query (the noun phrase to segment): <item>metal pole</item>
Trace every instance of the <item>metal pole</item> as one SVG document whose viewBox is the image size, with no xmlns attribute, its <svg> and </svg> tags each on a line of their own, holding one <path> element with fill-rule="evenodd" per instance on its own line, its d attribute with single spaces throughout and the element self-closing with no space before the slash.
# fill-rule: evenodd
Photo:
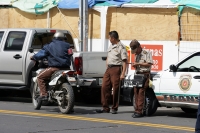
<svg viewBox="0 0 200 133">
<path fill-rule="evenodd" d="M 83 0 L 79 0 L 79 25 L 78 23 L 79 29 L 79 51 L 83 51 Z"/>
<path fill-rule="evenodd" d="M 88 51 L 88 0 L 83 0 L 83 51 Z"/>
<path fill-rule="evenodd" d="M 50 11 L 48 11 L 47 14 L 47 28 L 50 28 Z"/>
</svg>

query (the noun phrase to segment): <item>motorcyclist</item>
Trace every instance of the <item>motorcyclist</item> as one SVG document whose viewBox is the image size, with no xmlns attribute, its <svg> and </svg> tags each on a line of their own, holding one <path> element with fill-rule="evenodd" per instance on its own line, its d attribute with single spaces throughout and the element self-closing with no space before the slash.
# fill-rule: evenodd
<svg viewBox="0 0 200 133">
<path fill-rule="evenodd" d="M 47 58 L 48 60 L 48 67 L 40 73 L 37 77 L 38 87 L 39 85 L 40 91 L 40 96 L 37 98 L 40 100 L 47 100 L 48 98 L 47 90 L 46 88 L 46 84 L 45 80 L 50 79 L 52 74 L 56 71 L 59 70 L 68 70 L 70 69 L 71 61 L 71 53 L 69 56 L 68 51 L 69 48 L 70 50 L 70 44 L 66 42 L 65 43 L 66 38 L 65 34 L 61 32 L 56 32 L 54 35 L 51 43 L 44 46 L 38 53 L 31 57 L 31 60 L 40 60 L 44 58 Z"/>
</svg>

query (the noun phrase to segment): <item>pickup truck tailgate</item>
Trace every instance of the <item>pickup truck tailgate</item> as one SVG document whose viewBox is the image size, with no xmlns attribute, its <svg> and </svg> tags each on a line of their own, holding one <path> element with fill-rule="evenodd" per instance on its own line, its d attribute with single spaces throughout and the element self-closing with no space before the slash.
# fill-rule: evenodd
<svg viewBox="0 0 200 133">
<path fill-rule="evenodd" d="M 85 77 L 103 77 L 104 74 L 106 70 L 106 62 L 107 52 L 91 52 L 85 53 L 85 51 L 82 55 L 83 63 L 83 71 L 82 76 Z"/>
</svg>

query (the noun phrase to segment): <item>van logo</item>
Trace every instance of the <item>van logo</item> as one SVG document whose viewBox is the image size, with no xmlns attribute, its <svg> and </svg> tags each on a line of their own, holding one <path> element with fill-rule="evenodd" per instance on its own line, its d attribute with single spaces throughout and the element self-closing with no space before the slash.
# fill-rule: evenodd
<svg viewBox="0 0 200 133">
<path fill-rule="evenodd" d="M 180 88 L 183 92 L 187 92 L 190 88 L 192 84 L 191 80 L 192 76 L 189 74 L 185 74 L 184 76 L 184 74 L 180 76 L 180 78 L 179 83 L 178 83 Z"/>
</svg>

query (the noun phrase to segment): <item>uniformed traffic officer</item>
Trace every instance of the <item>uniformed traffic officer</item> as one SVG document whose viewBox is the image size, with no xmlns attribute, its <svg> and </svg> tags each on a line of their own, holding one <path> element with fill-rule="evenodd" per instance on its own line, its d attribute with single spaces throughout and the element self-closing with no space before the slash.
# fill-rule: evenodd
<svg viewBox="0 0 200 133">
<path fill-rule="evenodd" d="M 117 114 L 118 109 L 119 95 L 120 84 L 120 80 L 123 80 L 125 76 L 126 68 L 127 56 L 127 52 L 125 47 L 121 42 L 119 39 L 118 33 L 116 31 L 113 31 L 109 32 L 109 39 L 112 45 L 108 48 L 108 54 L 106 62 L 107 68 L 103 78 L 101 93 L 101 98 L 103 109 L 101 110 L 96 110 L 97 113 L 109 113 L 110 111 L 109 103 L 111 95 L 112 87 L 113 89 L 113 99 L 112 114 Z"/>
<path fill-rule="evenodd" d="M 151 66 L 153 63 L 152 56 L 151 52 L 146 50 L 142 48 L 139 42 L 135 39 L 133 40 L 132 40 L 130 44 L 131 52 L 133 54 L 135 54 L 135 62 L 133 63 L 132 64 L 133 67 L 135 67 L 135 73 L 138 74 L 144 74 L 145 78 L 146 76 L 146 81 L 143 82 L 145 83 L 144 86 L 142 88 L 134 87 L 134 97 L 135 101 L 134 105 L 135 111 L 132 117 L 136 118 L 139 117 L 143 117 L 143 109 L 145 97 L 145 91 L 149 86 L 149 80 L 150 76 Z"/>
<path fill-rule="evenodd" d="M 199 103 L 197 117 L 195 129 L 195 133 L 200 133 L 200 96 L 199 99 Z"/>
</svg>

